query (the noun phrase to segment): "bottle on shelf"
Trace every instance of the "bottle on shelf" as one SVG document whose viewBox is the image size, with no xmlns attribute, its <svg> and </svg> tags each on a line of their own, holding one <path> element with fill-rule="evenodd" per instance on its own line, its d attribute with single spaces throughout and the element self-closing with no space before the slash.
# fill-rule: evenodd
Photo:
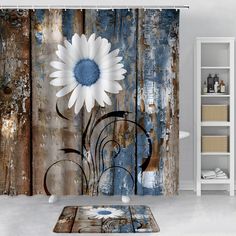
<svg viewBox="0 0 236 236">
<path fill-rule="evenodd" d="M 220 81 L 219 82 L 219 78 L 218 74 L 214 74 L 216 75 L 213 77 L 214 81 L 214 85 L 216 81 L 217 83 L 218 81 L 218 85 Z"/>
<path fill-rule="evenodd" d="M 214 92 L 217 93 L 218 93 L 219 83 L 216 81 L 214 84 Z"/>
<path fill-rule="evenodd" d="M 208 93 L 214 93 L 214 80 L 212 76 L 211 75 L 210 73 L 207 78 L 207 83 Z"/>
<path fill-rule="evenodd" d="M 220 86 L 220 93 L 225 93 L 226 92 L 225 85 L 224 81 L 222 80 L 221 79 Z"/>
<path fill-rule="evenodd" d="M 203 93 L 206 94 L 208 91 L 208 89 L 206 81 L 204 81 L 203 89 Z"/>
</svg>

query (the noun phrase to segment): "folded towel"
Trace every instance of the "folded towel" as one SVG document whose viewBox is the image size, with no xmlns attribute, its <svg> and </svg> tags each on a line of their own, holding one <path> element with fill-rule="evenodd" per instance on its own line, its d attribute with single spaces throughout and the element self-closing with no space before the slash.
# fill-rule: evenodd
<svg viewBox="0 0 236 236">
<path fill-rule="evenodd" d="M 219 168 L 216 168 L 215 171 L 216 173 L 221 172 L 223 171 Z"/>
<path fill-rule="evenodd" d="M 228 179 L 227 175 L 223 176 L 217 176 L 216 179 Z"/>
<path fill-rule="evenodd" d="M 216 177 L 216 175 L 215 171 L 207 170 L 202 170 L 201 174 L 202 178 L 207 179 L 212 179 Z"/>
<path fill-rule="evenodd" d="M 220 168 L 216 168 L 213 172 L 213 170 L 202 170 L 201 173 L 201 177 L 204 179 L 228 179 L 228 177 Z"/>
<path fill-rule="evenodd" d="M 223 173 L 217 174 L 216 173 L 216 177 L 220 177 L 227 176 L 224 172 Z"/>
</svg>

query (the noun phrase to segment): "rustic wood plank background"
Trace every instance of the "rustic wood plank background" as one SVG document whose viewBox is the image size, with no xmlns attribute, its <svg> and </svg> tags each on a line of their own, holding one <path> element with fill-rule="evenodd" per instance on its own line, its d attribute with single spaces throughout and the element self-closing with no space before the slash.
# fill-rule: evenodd
<svg viewBox="0 0 236 236">
<path fill-rule="evenodd" d="M 178 135 L 179 131 L 178 68 L 179 59 L 178 50 L 178 28 L 179 12 L 174 10 L 163 11 L 153 10 L 98 10 L 66 10 L 9 11 L 5 10 L 0 13 L 0 65 L 1 69 L 0 78 L 0 194 L 38 194 L 45 193 L 43 182 L 45 173 L 48 168 L 47 185 L 49 193 L 60 194 L 96 194 L 97 188 L 101 194 L 160 194 L 171 195 L 176 193 L 178 188 Z M 118 95 L 109 95 L 113 104 L 100 109 L 97 104 L 90 114 L 83 108 L 75 118 L 73 109 L 68 110 L 67 106 L 69 95 L 58 100 L 55 95 L 58 89 L 50 85 L 50 73 L 54 71 L 49 62 L 58 60 L 55 53 L 58 44 L 63 45 L 66 38 L 70 42 L 74 33 L 90 35 L 95 32 L 97 36 L 106 37 L 112 45 L 111 50 L 120 48 L 119 56 L 123 56 L 122 62 L 127 72 L 125 80 L 121 81 L 123 89 Z M 82 135 L 92 114 L 91 123 L 87 130 L 90 135 L 92 131 L 92 125 L 100 117 L 109 112 L 123 110 L 129 112 L 124 119 L 113 117 L 101 121 L 89 140 L 88 136 L 83 142 Z M 141 166 L 146 160 L 148 153 L 148 146 L 147 137 L 142 130 L 128 120 L 136 122 L 147 130 L 152 142 L 152 155 L 146 170 L 142 173 Z M 78 150 L 86 156 L 91 165 L 93 160 L 95 168 L 90 170 L 85 159 L 75 153 L 64 153 L 63 148 Z M 86 182 L 82 175 L 81 170 L 75 162 L 81 165 L 86 173 L 90 172 L 89 187 L 86 190 Z M 97 139 L 102 129 L 110 123 L 98 141 L 103 149 L 95 150 Z M 113 165 L 126 167 L 134 179 L 134 187 L 130 175 L 121 168 L 109 168 Z M 61 114 L 67 119 L 59 116 L 56 110 L 56 104 Z M 103 156 L 104 163 L 98 158 Z M 101 171 L 107 170 L 101 177 Z M 100 177 L 100 185 L 96 186 Z"/>
<path fill-rule="evenodd" d="M 74 154 L 66 154 L 59 150 L 66 147 L 71 148 L 81 149 L 81 136 L 82 125 L 80 117 L 73 117 L 73 111 L 67 109 L 68 99 L 57 99 L 55 93 L 59 90 L 49 84 L 50 80 L 49 75 L 54 71 L 50 64 L 51 61 L 58 60 L 55 53 L 58 44 L 64 44 L 65 39 L 71 39 L 71 36 L 75 33 L 81 34 L 83 29 L 83 17 L 81 11 L 47 10 L 36 10 L 32 15 L 31 29 L 32 31 L 32 75 L 33 79 L 32 84 L 33 120 L 33 188 L 34 194 L 44 193 L 43 184 L 44 175 L 48 167 L 56 161 L 65 159 L 66 157 L 77 162 L 81 162 L 81 158 Z M 82 194 L 82 180 L 80 177 L 81 173 L 77 166 L 71 162 L 60 162 L 50 170 L 47 183 L 51 193 L 64 194 Z M 58 106 L 60 110 L 69 120 L 65 120 L 59 117 L 56 111 L 56 104 L 58 100 Z"/>
<path fill-rule="evenodd" d="M 31 124 L 30 117 L 30 96 L 31 92 L 30 87 L 30 40 L 29 36 L 30 32 L 30 20 L 28 11 L 4 10 L 0 12 L 0 98 L 0 194 L 8 194 L 12 195 L 19 194 L 31 194 L 30 185 L 31 180 L 30 147 L 30 128 Z"/>
<path fill-rule="evenodd" d="M 152 139 L 152 144 L 153 150 L 150 162 L 146 170 L 142 175 L 142 185 L 138 183 L 138 194 L 152 194 L 157 195 L 161 194 L 170 195 L 175 193 L 178 189 L 178 145 L 179 140 L 178 136 L 179 129 L 178 122 L 179 118 L 178 97 L 178 54 L 178 18 L 179 12 L 171 11 L 139 10 L 138 37 L 138 81 L 137 102 L 138 106 L 137 117 L 138 122 L 149 132 Z M 137 154 L 139 165 L 142 163 L 142 156 L 146 156 L 145 140 L 143 134 L 138 133 L 137 138 L 138 153 Z"/>
</svg>

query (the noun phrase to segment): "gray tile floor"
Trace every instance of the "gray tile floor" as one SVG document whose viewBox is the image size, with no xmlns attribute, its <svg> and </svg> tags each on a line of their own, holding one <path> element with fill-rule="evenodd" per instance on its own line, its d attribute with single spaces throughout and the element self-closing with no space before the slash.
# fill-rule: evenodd
<svg viewBox="0 0 236 236">
<path fill-rule="evenodd" d="M 227 193 L 223 194 L 214 192 L 214 194 L 208 192 L 201 197 L 198 197 L 192 192 L 183 191 L 178 196 L 168 197 L 136 196 L 132 198 L 131 204 L 145 204 L 151 207 L 152 211 L 161 230 L 159 234 L 138 234 L 141 235 L 180 236 L 190 235 L 203 236 L 219 236 L 229 235 L 236 236 L 236 197 L 229 197 Z M 119 197 L 98 197 L 94 198 L 85 196 L 75 197 L 61 197 L 58 202 L 49 205 L 47 196 L 36 196 L 32 197 L 20 196 L 16 197 L 0 196 L 0 236 L 33 236 L 70 235 L 68 234 L 56 234 L 52 232 L 54 226 L 63 207 L 67 205 L 81 205 L 104 204 L 122 204 Z M 95 234 L 83 234 L 87 236 Z"/>
</svg>

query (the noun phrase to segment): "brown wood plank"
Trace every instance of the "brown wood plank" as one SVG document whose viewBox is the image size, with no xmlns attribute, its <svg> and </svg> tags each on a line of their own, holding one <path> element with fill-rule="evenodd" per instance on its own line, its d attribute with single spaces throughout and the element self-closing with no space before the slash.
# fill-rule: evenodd
<svg viewBox="0 0 236 236">
<path fill-rule="evenodd" d="M 92 206 L 80 206 L 77 211 L 73 226 L 71 232 L 74 233 L 90 233 L 92 232 L 97 233 L 101 233 L 102 224 L 102 220 L 100 219 L 88 219 L 90 218 L 86 215 L 86 211 L 93 208 Z"/>
<path fill-rule="evenodd" d="M 75 207 L 69 206 L 64 208 L 58 220 L 56 225 L 55 226 L 53 231 L 56 233 L 70 233 L 72 229 L 76 215 L 76 214 L 78 207 Z"/>
<path fill-rule="evenodd" d="M 60 61 L 55 52 L 57 49 L 58 44 L 63 44 L 65 39 L 70 40 L 73 33 L 81 33 L 83 28 L 83 17 L 81 11 L 69 10 L 36 10 L 32 15 L 32 65 L 33 87 L 33 168 L 34 174 L 33 178 L 34 194 L 44 193 L 43 184 L 44 175 L 48 167 L 57 161 L 65 159 L 70 159 L 80 164 L 82 158 L 76 154 L 66 154 L 59 150 L 63 148 L 73 148 L 79 150 L 81 149 L 81 136 L 82 123 L 78 115 L 75 119 L 73 110 L 68 110 L 67 106 L 68 102 L 68 96 L 57 99 L 56 92 L 60 90 L 60 87 L 55 87 L 49 84 L 50 80 L 49 75 L 55 70 L 50 65 L 50 61 Z M 47 183 L 50 192 L 56 194 L 81 194 L 82 190 L 82 175 L 78 166 L 71 162 L 61 162 L 50 169 L 48 176 Z M 70 120 L 63 119 L 56 113 L 56 102 L 60 112 Z"/>
<path fill-rule="evenodd" d="M 22 11 L 10 10 L 4 10 L 0 12 L 0 98 L 0 194 L 9 194 L 13 195 L 20 194 L 30 194 L 30 139 L 31 141 L 30 132 L 30 57 L 30 29 L 29 12 L 26 10 Z"/>
</svg>

